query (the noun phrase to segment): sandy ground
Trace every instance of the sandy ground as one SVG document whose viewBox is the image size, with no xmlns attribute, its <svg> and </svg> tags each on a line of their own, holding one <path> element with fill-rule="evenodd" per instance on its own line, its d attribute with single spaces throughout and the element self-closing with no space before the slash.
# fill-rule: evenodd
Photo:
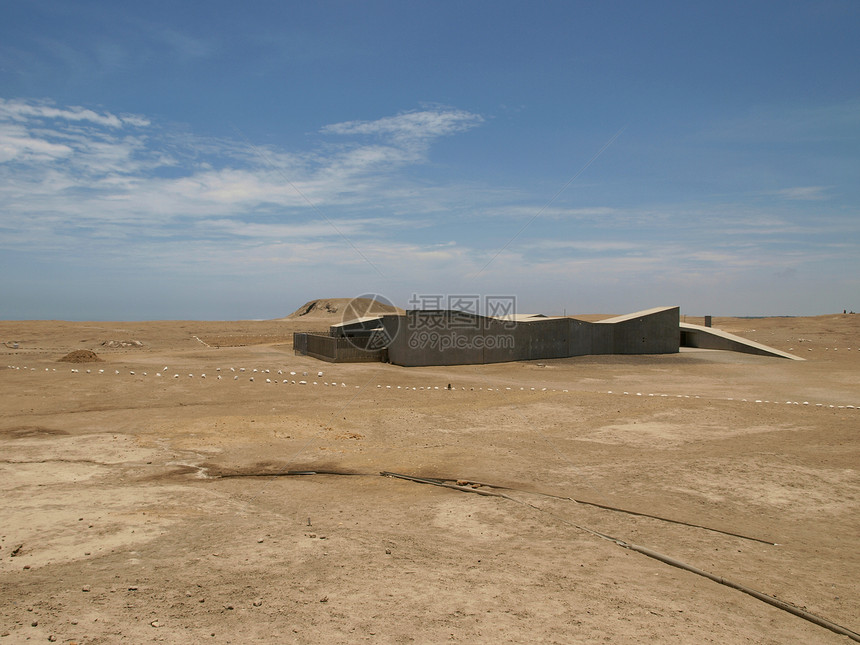
<svg viewBox="0 0 860 645">
<path fill-rule="evenodd" d="M 407 368 L 378 364 L 334 365 L 292 355 L 291 330 L 324 325 L 324 321 L 87 323 L 0 321 L 0 489 L 0 643 L 284 642 L 305 643 L 565 643 L 580 642 L 845 643 L 843 637 L 735 590 L 637 553 L 593 532 L 641 545 L 793 604 L 855 631 L 860 630 L 860 316 L 838 315 L 812 318 L 715 319 L 715 326 L 799 355 L 804 362 L 703 350 L 660 356 L 597 357 L 452 368 Z M 382 471 L 485 485 L 470 489 L 507 495 L 487 496 L 378 475 Z M 104 362 L 65 364 L 57 359 L 81 348 L 94 350 Z M 697 525 L 691 526 L 579 504 L 573 498 Z M 285 475 L 290 471 L 328 471 L 338 474 Z"/>
</svg>

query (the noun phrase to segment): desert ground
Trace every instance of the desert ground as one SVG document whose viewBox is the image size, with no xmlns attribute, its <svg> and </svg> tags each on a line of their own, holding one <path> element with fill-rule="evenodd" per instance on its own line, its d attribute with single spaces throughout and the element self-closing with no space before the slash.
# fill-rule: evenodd
<svg viewBox="0 0 860 645">
<path fill-rule="evenodd" d="M 694 349 L 658 356 L 603 356 L 477 366 L 403 368 L 385 364 L 330 364 L 293 354 L 290 334 L 336 322 L 336 313 L 320 312 L 306 319 L 224 322 L 0 322 L 0 487 L 0 642 L 119 643 L 167 642 L 270 643 L 641 643 L 848 643 L 850 639 L 737 590 L 626 547 L 640 545 L 858 632 L 860 622 L 860 315 L 754 319 L 714 318 L 714 326 L 798 355 L 803 361 Z M 62 363 L 61 358 L 76 350 L 92 350 L 101 362 Z M 380 472 L 406 474 L 449 486 L 384 476 Z"/>
</svg>

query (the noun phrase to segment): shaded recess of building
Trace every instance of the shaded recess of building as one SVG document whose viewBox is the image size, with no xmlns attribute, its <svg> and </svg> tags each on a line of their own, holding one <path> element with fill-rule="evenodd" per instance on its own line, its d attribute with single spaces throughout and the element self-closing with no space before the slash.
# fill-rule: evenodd
<svg viewBox="0 0 860 645">
<path fill-rule="evenodd" d="M 680 344 L 678 307 L 660 307 L 595 322 L 589 322 L 570 317 L 549 317 L 538 314 L 490 317 L 452 310 L 412 310 L 404 313 L 365 317 L 331 326 L 328 334 L 294 333 L 295 352 L 332 362 L 355 362 L 382 361 L 404 366 L 480 364 L 604 354 L 653 354 L 678 353 Z"/>
</svg>

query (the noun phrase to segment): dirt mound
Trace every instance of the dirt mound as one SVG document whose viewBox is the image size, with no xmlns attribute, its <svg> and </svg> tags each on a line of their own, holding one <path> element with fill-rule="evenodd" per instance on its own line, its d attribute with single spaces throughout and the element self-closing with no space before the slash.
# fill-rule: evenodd
<svg viewBox="0 0 860 645">
<path fill-rule="evenodd" d="M 291 320 L 306 318 L 333 318 L 342 319 L 346 314 L 349 319 L 367 315 L 394 313 L 402 313 L 402 310 L 392 304 L 369 298 L 342 298 L 320 299 L 309 301 L 284 319 Z"/>
<path fill-rule="evenodd" d="M 99 362 L 103 361 L 95 353 L 90 350 L 74 350 L 58 360 L 61 362 L 78 363 Z"/>
<path fill-rule="evenodd" d="M 312 300 L 307 303 L 288 316 L 291 318 L 312 315 L 332 315 L 337 313 L 345 303 L 339 301 L 343 299 L 336 299 L 334 300 Z"/>
</svg>

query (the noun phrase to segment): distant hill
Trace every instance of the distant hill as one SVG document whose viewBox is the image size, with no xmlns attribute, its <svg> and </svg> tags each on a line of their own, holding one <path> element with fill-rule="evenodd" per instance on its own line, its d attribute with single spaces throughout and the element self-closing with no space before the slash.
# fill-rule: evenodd
<svg viewBox="0 0 860 645">
<path fill-rule="evenodd" d="M 397 313 L 403 313 L 403 310 L 393 305 L 369 298 L 330 298 L 312 300 L 306 303 L 282 320 L 330 320 L 334 321 L 348 320 L 364 316 Z"/>
</svg>

